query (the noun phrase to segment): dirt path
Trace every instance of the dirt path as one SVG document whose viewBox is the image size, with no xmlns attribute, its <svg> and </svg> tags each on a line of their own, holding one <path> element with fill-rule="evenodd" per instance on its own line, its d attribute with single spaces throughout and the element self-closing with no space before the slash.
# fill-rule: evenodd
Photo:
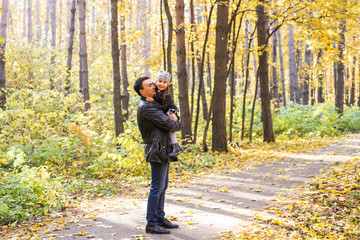
<svg viewBox="0 0 360 240">
<path fill-rule="evenodd" d="M 246 171 L 235 171 L 222 175 L 211 175 L 199 182 L 194 182 L 186 188 L 170 188 L 167 193 L 167 199 L 165 209 L 168 217 L 180 225 L 180 229 L 172 230 L 170 235 L 161 235 L 145 234 L 145 223 L 146 199 L 119 199 L 115 201 L 110 201 L 103 203 L 108 210 L 93 216 L 89 215 L 81 221 L 68 226 L 64 229 L 44 235 L 41 239 L 96 239 L 113 240 L 126 239 L 183 240 L 219 239 L 223 233 L 232 230 L 236 226 L 253 220 L 255 215 L 265 206 L 275 200 L 275 194 L 284 192 L 295 184 L 300 184 L 310 180 L 314 176 L 318 174 L 320 170 L 331 167 L 336 162 L 341 163 L 360 155 L 360 135 L 353 135 L 348 139 L 342 142 L 311 153 L 296 154 L 283 156 L 283 160 L 276 163 L 258 165 L 257 168 Z"/>
</svg>

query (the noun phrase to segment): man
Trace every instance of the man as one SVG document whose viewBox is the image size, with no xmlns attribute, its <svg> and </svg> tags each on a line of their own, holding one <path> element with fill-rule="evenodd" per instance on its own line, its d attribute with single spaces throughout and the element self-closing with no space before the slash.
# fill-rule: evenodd
<svg viewBox="0 0 360 240">
<path fill-rule="evenodd" d="M 169 131 L 178 131 L 182 128 L 175 114 L 165 115 L 161 109 L 161 107 L 156 101 L 150 102 L 146 101 L 146 97 L 150 97 L 153 98 L 155 94 L 155 86 L 148 76 L 137 79 L 134 85 L 134 89 L 141 98 L 137 111 L 137 120 L 140 131 L 145 144 L 145 158 L 147 162 L 150 162 L 151 168 L 151 185 L 148 199 L 147 214 L 146 218 L 147 222 L 146 229 L 146 233 L 167 234 L 171 232 L 164 228 L 178 228 L 178 225 L 172 223 L 165 218 L 164 206 L 165 200 L 165 192 L 168 186 L 169 164 L 170 161 L 175 161 L 178 159 L 169 157 L 170 144 Z"/>
</svg>

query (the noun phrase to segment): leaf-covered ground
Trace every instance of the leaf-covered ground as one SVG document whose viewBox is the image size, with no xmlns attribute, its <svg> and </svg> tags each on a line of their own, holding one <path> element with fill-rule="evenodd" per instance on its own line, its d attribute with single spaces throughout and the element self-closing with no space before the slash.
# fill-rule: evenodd
<svg viewBox="0 0 360 240">
<path fill-rule="evenodd" d="M 333 182 L 337 186 L 347 186 L 348 192 L 352 198 L 345 198 L 340 202 L 356 205 L 359 199 L 357 194 L 351 195 L 355 190 L 351 187 L 352 179 L 350 173 L 357 173 L 356 164 L 360 160 L 354 159 L 349 166 L 353 165 L 353 170 L 349 167 L 349 173 L 344 173 L 336 169 L 323 177 L 328 179 L 326 183 L 317 181 L 310 185 L 304 185 L 303 189 L 309 186 L 310 190 L 299 189 L 304 195 L 299 198 L 284 197 L 279 198 L 283 204 L 263 211 L 264 216 L 256 216 L 251 225 L 244 227 L 235 233 L 229 233 L 227 238 L 249 239 L 300 238 L 314 238 L 313 231 L 318 234 L 312 227 L 318 226 L 317 230 L 321 232 L 320 227 L 333 226 L 330 222 L 322 226 L 320 221 L 331 207 L 337 206 L 339 213 L 350 212 L 347 205 L 340 205 L 334 197 L 346 189 L 338 189 L 334 192 L 330 191 L 326 200 L 313 200 L 317 191 L 321 197 L 325 197 L 321 190 L 328 189 Z M 211 172 L 217 174 L 236 168 L 250 171 L 259 164 L 275 162 L 290 153 L 299 152 L 308 152 L 315 149 L 324 147 L 340 139 L 320 138 L 308 140 L 299 138 L 288 141 L 278 141 L 273 144 L 257 143 L 240 145 L 235 145 L 228 154 L 210 153 L 201 153 L 193 149 L 187 149 L 181 159 L 182 164 L 174 164 L 171 170 L 171 187 L 180 188 L 189 184 L 196 183 L 199 179 L 194 180 L 194 173 L 201 179 L 201 175 L 207 175 Z M 95 213 L 111 209 L 111 201 L 132 197 L 135 205 L 138 199 L 145 198 L 148 190 L 148 183 L 146 179 L 142 182 L 127 184 L 114 184 L 111 190 L 119 189 L 110 201 L 102 197 L 95 197 L 88 192 L 78 195 L 78 203 L 66 208 L 64 212 L 53 212 L 43 218 L 28 222 L 16 223 L 0 227 L 3 238 L 36 239 L 43 234 L 62 229 L 69 223 L 78 221 L 84 218 L 92 219 Z M 345 228 L 333 228 L 337 233 L 345 238 L 351 236 L 356 237 L 357 231 L 345 233 Z M 344 219 L 345 223 L 351 219 L 356 219 L 351 224 L 358 224 L 359 207 L 354 214 L 349 216 L 348 220 Z M 312 215 L 316 212 L 311 208 L 314 203 L 317 210 L 316 216 Z M 325 204 L 333 204 L 326 207 L 320 205 L 321 201 Z M 343 174 L 347 176 L 348 180 L 340 178 Z M 111 185 L 104 184 L 105 190 Z M 334 221 L 341 223 L 335 216 Z M 228 189 L 222 187 L 223 193 Z M 336 165 L 337 169 L 343 165 Z M 323 234 L 321 238 L 327 238 Z M 188 168 L 183 168 L 184 164 Z"/>
<path fill-rule="evenodd" d="M 335 163 L 332 168 L 324 172 L 313 181 L 293 189 L 289 194 L 278 196 L 277 204 L 266 209 L 263 214 L 255 216 L 254 221 L 250 224 L 237 229 L 238 234 L 231 234 L 225 238 L 238 239 L 360 239 L 360 233 L 360 156 L 348 161 L 344 164 Z"/>
</svg>

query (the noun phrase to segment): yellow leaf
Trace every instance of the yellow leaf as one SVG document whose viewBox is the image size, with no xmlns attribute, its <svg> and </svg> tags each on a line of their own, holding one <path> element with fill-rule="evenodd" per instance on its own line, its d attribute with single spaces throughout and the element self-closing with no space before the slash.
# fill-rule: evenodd
<svg viewBox="0 0 360 240">
<path fill-rule="evenodd" d="M 220 189 L 220 192 L 229 192 L 224 185 L 222 189 Z"/>
</svg>

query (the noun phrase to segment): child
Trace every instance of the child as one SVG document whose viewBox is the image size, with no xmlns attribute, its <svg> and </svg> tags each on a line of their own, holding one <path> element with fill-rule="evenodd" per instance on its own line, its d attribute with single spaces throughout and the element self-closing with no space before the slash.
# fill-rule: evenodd
<svg viewBox="0 0 360 240">
<path fill-rule="evenodd" d="M 170 85 L 171 78 L 171 74 L 168 72 L 164 71 L 160 71 L 157 76 L 156 87 L 156 94 L 154 97 L 154 99 L 150 97 L 145 98 L 147 101 L 151 102 L 155 99 L 161 106 L 161 108 L 165 114 L 168 114 L 175 113 L 177 116 L 178 108 L 174 103 L 173 99 L 168 88 L 169 83 Z M 170 135 L 171 150 L 169 154 L 170 157 L 178 156 L 183 150 L 181 147 L 177 142 L 176 136 L 175 132 L 171 131 L 170 132 L 169 137 Z"/>
</svg>

